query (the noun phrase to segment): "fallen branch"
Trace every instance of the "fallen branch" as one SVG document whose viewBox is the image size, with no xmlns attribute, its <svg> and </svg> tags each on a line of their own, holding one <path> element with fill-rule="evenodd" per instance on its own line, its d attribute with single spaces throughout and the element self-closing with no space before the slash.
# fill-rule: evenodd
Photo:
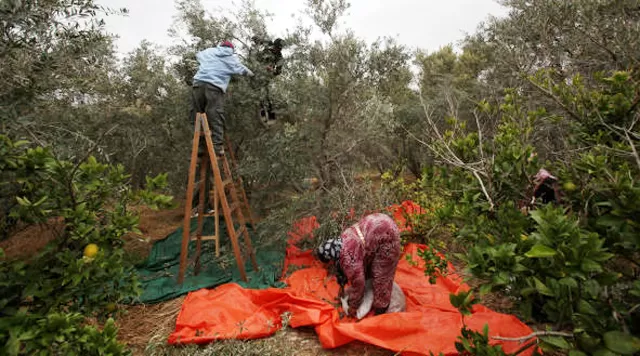
<svg viewBox="0 0 640 356">
<path fill-rule="evenodd" d="M 515 338 L 504 337 L 496 336 L 490 338 L 501 341 L 514 341 L 523 342 L 539 336 L 553 336 L 570 337 L 574 337 L 574 335 L 570 333 L 559 332 L 551 331 L 538 331 L 529 335 L 521 337 Z"/>
</svg>

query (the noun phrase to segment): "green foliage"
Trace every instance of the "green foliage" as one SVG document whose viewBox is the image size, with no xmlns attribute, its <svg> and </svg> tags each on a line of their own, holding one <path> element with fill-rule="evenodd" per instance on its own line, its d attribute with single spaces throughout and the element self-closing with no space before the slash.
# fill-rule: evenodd
<svg viewBox="0 0 640 356">
<path fill-rule="evenodd" d="M 11 317 L 0 319 L 0 344 L 3 344 L 8 355 L 130 355 L 123 345 L 116 340 L 117 330 L 113 319 L 108 319 L 101 330 L 92 325 L 87 325 L 85 319 L 81 314 L 73 313 L 50 313 L 43 316 L 25 313 L 20 313 Z"/>
<path fill-rule="evenodd" d="M 140 232 L 137 228 L 139 218 L 128 206 L 143 204 L 163 208 L 173 204 L 172 197 L 157 193 L 167 184 L 166 174 L 147 179 L 148 188 L 137 191 L 132 189 L 122 166 L 100 163 L 91 155 L 76 163 L 60 160 L 47 148 L 15 143 L 6 136 L 0 136 L 0 164 L 5 167 L 3 173 L 12 175 L 19 186 L 18 203 L 11 212 L 11 216 L 26 223 L 53 223 L 57 237 L 28 262 L 0 260 L 0 305 L 4 322 L 1 334 L 10 335 L 10 339 L 4 341 L 23 352 L 29 351 L 29 347 L 37 348 L 41 340 L 55 339 L 51 352 L 82 352 L 83 348 L 67 351 L 68 342 L 86 340 L 86 347 L 116 354 L 122 353 L 115 339 L 115 327 L 108 321 L 103 332 L 98 332 L 94 327 L 82 328 L 78 326 L 80 315 L 64 313 L 80 313 L 85 317 L 94 316 L 103 317 L 112 312 L 109 306 L 135 296 L 139 293 L 139 284 L 131 266 L 124 258 L 123 235 L 132 232 Z M 96 256 L 88 256 L 83 252 L 88 244 L 95 244 L 98 248 Z M 24 350 L 15 345 L 18 341 L 36 342 Z M 20 324 L 22 329 L 16 329 L 16 323 Z"/>
<path fill-rule="evenodd" d="M 97 15 L 112 12 L 91 0 L 48 0 L 35 3 L 27 1 L 3 1 L 0 7 L 0 29 L 3 35 L 0 53 L 0 75 L 6 80 L 0 91 L 0 100 L 3 110 L 0 116 L 0 124 L 4 129 L 14 127 L 16 118 L 23 122 L 26 116 L 33 114 L 34 106 L 38 109 L 41 103 L 54 101 L 47 95 L 57 91 L 57 99 L 64 101 L 71 99 L 75 90 L 91 93 L 95 92 L 94 75 L 102 72 L 112 58 L 104 55 L 110 51 L 111 39 L 102 32 L 104 22 L 97 19 Z"/>
<path fill-rule="evenodd" d="M 462 291 L 457 294 L 450 294 L 450 301 L 453 307 L 459 310 L 463 316 L 467 316 L 471 315 L 472 310 L 473 306 L 479 303 L 480 301 L 474 297 L 472 289 L 467 291 Z"/>
<path fill-rule="evenodd" d="M 566 216 L 560 208 L 547 207 L 530 213 L 536 222 L 536 231 L 530 235 L 529 244 L 531 248 L 524 253 L 523 265 L 531 275 L 524 281 L 515 281 L 522 283 L 516 288 L 531 305 L 523 303 L 523 308 L 532 308 L 535 303 L 541 303 L 541 310 L 549 320 L 562 323 L 568 321 L 576 313 L 592 315 L 595 310 L 591 303 L 597 303 L 601 288 L 612 285 L 616 277 L 604 272 L 604 263 L 614 256 L 603 247 L 604 240 L 596 234 L 580 229 L 576 221 Z"/>
<path fill-rule="evenodd" d="M 446 276 L 448 269 L 448 262 L 444 256 L 436 252 L 433 246 L 427 246 L 426 248 L 418 250 L 418 255 L 425 263 L 425 275 L 428 276 L 430 284 L 435 284 L 437 276 Z"/>
<path fill-rule="evenodd" d="M 461 329 L 461 334 L 455 343 L 456 350 L 462 355 L 471 355 L 494 356 L 507 355 L 502 349 L 502 345 L 489 345 L 489 328 L 487 323 L 481 332 L 476 331 L 469 329 L 464 321 L 465 316 L 471 315 L 473 305 L 478 304 L 479 300 L 473 297 L 473 290 L 465 291 L 455 294 L 450 294 L 450 303 L 462 314 L 463 322 L 463 326 Z"/>
<path fill-rule="evenodd" d="M 603 337 L 604 343 L 607 349 L 618 354 L 625 355 L 632 355 L 640 351 L 640 338 L 618 331 L 612 331 L 604 334 Z"/>
<path fill-rule="evenodd" d="M 544 338 L 545 348 L 571 350 L 576 353 L 597 350 L 602 353 L 613 352 L 603 335 L 636 335 L 640 330 L 637 322 L 638 302 L 633 282 L 637 279 L 638 227 L 633 217 L 639 214 L 637 177 L 640 172 L 636 151 L 637 142 L 637 82 L 630 72 L 614 72 L 607 76 L 601 73 L 586 81 L 579 74 L 567 81 L 557 81 L 554 71 L 541 71 L 529 78 L 530 83 L 554 100 L 552 105 L 538 109 L 528 109 L 529 100 L 518 90 L 506 90 L 499 106 L 481 100 L 477 110 L 497 123 L 494 132 L 467 130 L 467 122 L 454 117 L 446 119 L 447 130 L 431 144 L 432 151 L 448 165 L 450 178 L 444 181 L 433 175 L 426 176 L 431 183 L 422 185 L 422 194 L 438 188 L 448 200 L 434 212 L 443 224 L 455 224 L 455 236 L 471 246 L 455 256 L 465 261 L 470 273 L 486 281 L 480 289 L 481 294 L 494 290 L 505 292 L 516 301 L 523 319 L 550 322 L 559 327 L 573 330 L 575 337 L 571 342 L 560 338 Z M 546 153 L 536 130 L 545 124 L 563 122 L 570 130 L 564 146 L 576 148 L 545 163 L 559 178 L 558 186 L 565 188 L 558 205 L 530 205 L 533 174 L 541 167 L 537 152 Z"/>
<path fill-rule="evenodd" d="M 455 344 L 457 351 L 462 355 L 471 355 L 494 356 L 507 355 L 502 349 L 502 345 L 490 345 L 488 332 L 489 332 L 488 324 L 485 324 L 482 332 L 473 331 L 465 326 L 461 330 L 461 334 Z"/>
<path fill-rule="evenodd" d="M 415 211 L 405 216 L 407 226 L 411 226 L 411 231 L 403 234 L 403 240 L 416 240 L 420 243 L 430 243 L 429 237 L 432 235 L 450 234 L 450 227 L 442 222 L 446 220 L 445 212 L 448 207 L 444 206 L 447 196 L 447 190 L 438 190 L 434 187 L 447 181 L 446 172 L 435 172 L 429 168 L 425 168 L 420 178 L 410 182 L 406 181 L 402 174 L 394 175 L 390 170 L 381 175 L 382 187 L 384 191 L 393 196 L 396 202 L 406 200 L 410 200 L 414 202 L 423 209 L 419 212 Z M 435 249 L 442 249 L 444 244 L 433 241 Z"/>
<path fill-rule="evenodd" d="M 168 207 L 172 202 L 172 197 L 154 193 L 166 185 L 166 175 L 148 179 L 148 188 L 140 191 L 133 191 L 127 182 L 129 177 L 120 165 L 115 166 L 99 163 L 92 155 L 77 163 L 58 160 L 48 149 L 40 147 L 29 148 L 25 145 L 16 145 L 3 136 L 3 151 L 9 154 L 0 158 L 10 169 L 21 187 L 18 203 L 10 215 L 28 223 L 45 223 L 52 219 L 61 219 L 61 230 L 57 234 L 56 240 L 41 253 L 33 262 L 18 269 L 5 267 L 22 277 L 2 280 L 13 289 L 20 285 L 19 293 L 3 293 L 4 314 L 10 314 L 11 307 L 17 307 L 29 299 L 30 308 L 47 311 L 64 304 L 69 300 L 76 301 L 67 308 L 88 313 L 102 309 L 107 303 L 118 302 L 137 292 L 137 284 L 131 271 L 123 260 L 123 236 L 130 232 L 139 232 L 137 226 L 140 218 L 128 209 L 128 205 L 144 203 L 157 207 Z M 99 253 L 92 259 L 82 259 L 83 249 L 90 243 L 99 246 Z"/>
</svg>

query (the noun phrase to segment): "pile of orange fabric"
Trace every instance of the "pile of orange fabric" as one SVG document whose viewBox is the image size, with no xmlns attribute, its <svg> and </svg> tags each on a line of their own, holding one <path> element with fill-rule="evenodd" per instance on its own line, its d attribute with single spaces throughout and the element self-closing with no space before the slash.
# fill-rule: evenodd
<svg viewBox="0 0 640 356">
<path fill-rule="evenodd" d="M 424 263 L 418 256 L 418 250 L 426 247 L 418 244 L 406 244 L 397 269 L 395 280 L 406 296 L 407 312 L 369 316 L 359 321 L 349 318 L 341 318 L 338 307 L 338 286 L 333 276 L 328 276 L 325 268 L 312 255 L 311 251 L 302 251 L 294 245 L 302 238 L 313 238 L 313 231 L 319 225 L 313 216 L 297 222 L 290 234 L 284 269 L 295 266 L 300 269 L 282 277 L 288 286 L 283 289 L 274 288 L 258 290 L 245 289 L 234 283 L 226 284 L 211 290 L 203 289 L 191 293 L 186 297 L 176 322 L 176 328 L 167 341 L 171 344 L 202 344 L 224 339 L 252 339 L 270 336 L 282 327 L 282 314 L 290 313 L 289 325 L 293 328 L 307 326 L 314 327 L 322 346 L 329 349 L 338 347 L 357 340 L 407 355 L 429 355 L 430 351 L 435 354 L 456 355 L 455 342 L 463 325 L 462 315 L 450 304 L 449 294 L 469 289 L 455 273 L 451 265 L 447 277 L 440 276 L 432 286 L 424 275 Z M 514 338 L 531 334 L 532 330 L 514 316 L 495 312 L 481 305 L 474 305 L 472 316 L 467 316 L 464 321 L 469 328 L 480 331 L 488 323 L 490 336 Z M 522 346 L 519 342 L 495 340 L 491 343 L 501 344 L 505 352 L 514 352 Z M 521 355 L 532 355 L 531 348 Z M 407 256 L 417 263 L 408 263 Z"/>
</svg>

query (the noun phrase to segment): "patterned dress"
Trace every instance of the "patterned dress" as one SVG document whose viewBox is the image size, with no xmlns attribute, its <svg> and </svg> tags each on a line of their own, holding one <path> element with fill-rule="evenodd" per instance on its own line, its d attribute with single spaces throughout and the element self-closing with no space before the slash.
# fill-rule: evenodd
<svg viewBox="0 0 640 356">
<path fill-rule="evenodd" d="M 365 291 L 365 280 L 372 279 L 374 296 L 373 307 L 378 313 L 383 312 L 388 308 L 390 302 L 396 268 L 401 254 L 400 237 L 400 231 L 393 219 L 387 215 L 378 213 L 365 216 L 357 223 L 346 229 L 340 236 L 341 244 L 339 259 L 339 265 L 350 285 L 345 291 L 348 298 L 350 315 L 355 313 L 360 305 Z"/>
</svg>

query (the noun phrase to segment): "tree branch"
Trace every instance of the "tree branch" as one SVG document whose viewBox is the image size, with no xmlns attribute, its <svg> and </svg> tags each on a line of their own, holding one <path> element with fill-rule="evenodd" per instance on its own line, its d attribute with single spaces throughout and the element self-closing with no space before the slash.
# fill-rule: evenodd
<svg viewBox="0 0 640 356">
<path fill-rule="evenodd" d="M 523 342 L 539 336 L 553 336 L 570 337 L 574 337 L 573 333 L 569 333 L 550 331 L 538 331 L 533 333 L 526 336 L 514 338 L 495 336 L 490 338 L 501 341 L 512 341 Z"/>
<path fill-rule="evenodd" d="M 640 170 L 640 155 L 639 155 L 634 142 L 629 134 L 631 131 L 637 122 L 636 118 L 629 128 L 624 128 L 610 125 L 605 122 L 602 116 L 598 115 L 601 123 L 606 127 L 612 132 L 620 136 L 625 139 L 628 143 L 632 151 L 632 155 L 635 159 L 637 165 Z"/>
<path fill-rule="evenodd" d="M 628 131 L 626 130 L 625 129 L 624 133 L 627 140 L 631 148 L 632 152 L 637 164 L 639 169 L 640 169 L 640 157 L 633 141 L 630 137 Z"/>
<path fill-rule="evenodd" d="M 473 111 L 477 127 L 478 134 L 479 138 L 479 151 L 482 159 L 486 158 L 485 157 L 483 149 L 483 138 L 482 131 L 480 125 L 479 118 L 477 114 L 476 110 Z"/>
<path fill-rule="evenodd" d="M 560 99 L 551 92 L 539 85 L 529 78 L 528 77 L 528 81 L 536 88 L 545 95 L 550 98 L 575 120 L 580 122 L 580 118 L 577 113 L 574 112 L 563 103 L 560 100 Z"/>
<path fill-rule="evenodd" d="M 417 141 L 426 146 L 448 163 L 455 166 L 471 171 L 479 183 L 482 191 L 490 206 L 490 210 L 493 211 L 495 207 L 493 200 L 489 194 L 483 181 L 480 174 L 488 178 L 490 176 L 483 170 L 479 170 L 473 167 L 472 164 L 466 163 L 457 156 L 446 142 L 433 121 L 427 107 L 421 93 L 420 98 L 427 120 L 439 139 L 443 144 L 448 153 L 448 157 L 437 150 L 431 145 L 419 139 L 403 126 L 404 130 Z M 452 99 L 448 96 L 448 101 L 453 114 L 455 114 L 456 109 Z M 479 121 L 476 115 L 476 120 L 480 137 L 480 142 L 482 139 L 481 130 L 479 125 Z M 484 160 L 483 153 L 481 159 L 478 163 L 483 164 Z"/>
<path fill-rule="evenodd" d="M 490 196 L 489 195 L 483 182 L 477 171 L 474 171 L 473 173 L 480 185 L 482 190 L 490 205 L 490 210 L 493 211 L 495 206 Z"/>
</svg>

